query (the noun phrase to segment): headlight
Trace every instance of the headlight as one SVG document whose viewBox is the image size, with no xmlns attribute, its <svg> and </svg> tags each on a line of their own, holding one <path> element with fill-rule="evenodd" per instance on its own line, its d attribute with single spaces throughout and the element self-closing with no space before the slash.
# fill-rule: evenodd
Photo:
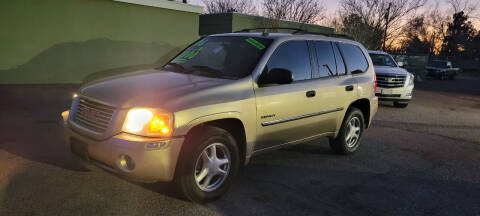
<svg viewBox="0 0 480 216">
<path fill-rule="evenodd" d="M 144 136 L 161 137 L 166 137 L 171 135 L 172 131 L 173 120 L 170 114 L 169 114 L 164 111 L 154 109 L 142 108 L 135 108 L 129 110 L 123 125 L 122 130 L 125 132 Z"/>
<path fill-rule="evenodd" d="M 409 81 L 408 85 L 413 85 L 414 83 L 414 75 L 413 74 L 409 74 Z"/>
</svg>

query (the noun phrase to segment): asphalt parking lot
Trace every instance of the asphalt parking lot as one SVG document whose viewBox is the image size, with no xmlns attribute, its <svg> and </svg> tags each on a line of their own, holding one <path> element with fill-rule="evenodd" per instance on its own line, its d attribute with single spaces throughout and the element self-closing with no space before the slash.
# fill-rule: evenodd
<svg viewBox="0 0 480 216">
<path fill-rule="evenodd" d="M 69 106 L 72 93 L 78 86 L 60 85 L 0 86 L 0 199 L 0 215 L 162 215 L 166 214 L 197 215 L 405 215 L 480 215 L 480 78 L 459 77 L 453 81 L 426 80 L 416 84 L 414 99 L 406 109 L 395 108 L 388 103 L 382 103 L 371 127 L 366 131 L 360 151 L 353 156 L 338 156 L 331 153 L 326 138 L 255 157 L 251 164 L 243 169 L 236 182 L 227 195 L 217 201 L 204 205 L 195 204 L 179 199 L 168 184 L 148 185 L 131 183 L 90 165 L 84 166 L 71 156 L 68 149 L 62 145 L 60 137 L 59 114 Z"/>
</svg>

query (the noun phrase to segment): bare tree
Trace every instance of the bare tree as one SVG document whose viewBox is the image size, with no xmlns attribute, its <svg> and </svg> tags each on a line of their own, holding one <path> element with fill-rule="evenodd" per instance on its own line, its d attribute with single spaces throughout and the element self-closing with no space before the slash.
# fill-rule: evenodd
<svg viewBox="0 0 480 216">
<path fill-rule="evenodd" d="M 325 17 L 325 9 L 322 1 L 314 0 L 263 0 L 263 12 L 264 16 L 277 20 L 287 20 L 294 21 L 302 23 L 313 23 L 317 22 L 321 20 Z"/>
<path fill-rule="evenodd" d="M 446 35 L 448 26 L 448 22 L 450 18 L 449 16 L 445 15 L 445 13 L 439 9 L 439 5 L 437 2 L 436 6 L 431 9 L 425 16 L 425 21 L 427 30 L 425 39 L 433 46 L 433 53 L 436 54 L 440 53 L 442 46 L 443 41 Z"/>
<path fill-rule="evenodd" d="M 377 32 L 378 30 L 382 30 L 384 34 L 383 38 L 384 46 L 392 46 L 396 39 L 391 36 L 397 35 L 402 28 L 402 21 L 410 15 L 415 13 L 419 9 L 424 6 L 427 0 L 341 0 L 341 13 L 344 18 L 354 14 L 362 19 L 362 22 L 369 26 Z"/>
<path fill-rule="evenodd" d="M 216 13 L 220 13 L 235 12 L 247 14 L 257 14 L 256 8 L 255 8 L 253 3 L 252 0 L 202 0 L 205 5 L 206 12 L 210 14 Z"/>
<path fill-rule="evenodd" d="M 453 13 L 458 13 L 463 11 L 467 16 L 469 16 L 473 13 L 477 12 L 477 11 L 479 7 L 480 1 L 476 0 L 447 0 L 453 10 Z"/>
</svg>

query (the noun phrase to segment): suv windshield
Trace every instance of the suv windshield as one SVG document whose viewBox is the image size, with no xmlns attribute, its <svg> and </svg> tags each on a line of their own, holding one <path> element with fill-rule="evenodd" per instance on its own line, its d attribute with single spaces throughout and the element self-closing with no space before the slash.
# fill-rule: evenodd
<svg viewBox="0 0 480 216">
<path fill-rule="evenodd" d="M 272 39 L 234 36 L 212 36 L 201 39 L 193 44 L 164 66 L 164 68 L 177 72 L 229 79 L 240 79 L 250 74 L 265 51 L 271 43 Z"/>
<path fill-rule="evenodd" d="M 397 65 L 394 60 L 393 60 L 391 56 L 383 54 L 370 54 L 372 61 L 375 66 L 384 66 L 397 67 Z"/>
</svg>

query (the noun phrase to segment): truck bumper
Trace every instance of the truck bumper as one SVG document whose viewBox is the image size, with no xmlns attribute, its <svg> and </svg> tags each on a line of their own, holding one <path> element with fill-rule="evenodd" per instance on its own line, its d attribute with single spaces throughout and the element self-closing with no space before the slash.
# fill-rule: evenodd
<svg viewBox="0 0 480 216">
<path fill-rule="evenodd" d="M 62 123 L 64 141 L 70 148 L 73 154 L 80 158 L 85 162 L 92 163 L 108 171 L 115 173 L 133 181 L 149 183 L 162 181 L 164 182 L 173 180 L 176 166 L 180 152 L 184 139 L 183 137 L 166 139 L 150 138 L 137 136 L 125 133 L 121 133 L 105 140 L 94 140 L 78 133 L 69 128 L 67 123 L 68 117 L 68 110 L 61 114 L 63 118 Z"/>
<path fill-rule="evenodd" d="M 407 86 L 400 88 L 385 88 L 377 87 L 377 89 L 375 94 L 379 99 L 381 101 L 389 101 L 404 102 L 408 102 L 412 99 L 412 95 L 414 86 L 410 85 L 411 86 Z"/>
</svg>

